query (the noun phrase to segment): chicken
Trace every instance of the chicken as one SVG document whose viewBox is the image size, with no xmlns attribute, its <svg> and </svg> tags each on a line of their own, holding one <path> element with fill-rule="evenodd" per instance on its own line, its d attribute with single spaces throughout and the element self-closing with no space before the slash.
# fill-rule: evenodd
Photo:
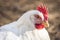
<svg viewBox="0 0 60 40">
<path fill-rule="evenodd" d="M 0 27 L 0 40 L 50 40 L 49 34 L 48 33 L 46 29 L 44 28 L 49 26 L 48 23 L 48 13 L 46 8 L 44 8 L 46 7 L 41 5 L 37 7 L 37 10 L 32 10 L 28 11 L 21 16 L 18 20 L 13 22 Z"/>
</svg>

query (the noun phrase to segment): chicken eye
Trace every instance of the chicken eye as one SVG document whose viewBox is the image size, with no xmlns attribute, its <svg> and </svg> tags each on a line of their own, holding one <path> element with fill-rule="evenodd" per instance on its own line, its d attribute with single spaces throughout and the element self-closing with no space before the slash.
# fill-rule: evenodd
<svg viewBox="0 0 60 40">
<path fill-rule="evenodd" d="M 33 15 L 37 18 L 40 18 L 40 16 L 38 15 Z"/>
<path fill-rule="evenodd" d="M 41 18 L 38 16 L 36 16 L 36 18 Z"/>
<path fill-rule="evenodd" d="M 38 15 L 34 15 L 37 19 L 41 19 L 42 18 Z"/>
</svg>

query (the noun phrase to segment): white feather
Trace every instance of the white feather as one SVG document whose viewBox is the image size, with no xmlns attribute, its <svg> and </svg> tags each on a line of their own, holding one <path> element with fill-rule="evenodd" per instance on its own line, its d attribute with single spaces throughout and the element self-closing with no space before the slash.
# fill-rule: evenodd
<svg viewBox="0 0 60 40">
<path fill-rule="evenodd" d="M 35 26 L 31 19 L 30 18 L 31 16 L 35 14 L 39 14 L 42 18 L 43 21 L 44 19 L 43 14 L 40 12 L 36 10 L 32 10 L 25 13 L 25 14 L 16 21 L 6 25 L 2 26 L 1 25 L 0 32 L 0 40 L 50 40 L 48 33 L 45 28 L 40 30 L 38 30 L 33 26 Z"/>
</svg>

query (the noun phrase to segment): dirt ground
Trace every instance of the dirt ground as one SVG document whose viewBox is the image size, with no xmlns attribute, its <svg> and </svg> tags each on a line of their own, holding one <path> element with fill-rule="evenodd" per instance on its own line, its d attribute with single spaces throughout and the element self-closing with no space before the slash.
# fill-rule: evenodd
<svg viewBox="0 0 60 40">
<path fill-rule="evenodd" d="M 17 20 L 23 13 L 29 10 L 33 10 L 36 9 L 37 6 L 42 2 L 43 3 L 47 6 L 49 13 L 49 21 L 50 27 L 48 28 L 47 29 L 50 35 L 51 40 L 60 40 L 60 0 L 0 0 L 0 26 L 10 23 Z"/>
</svg>

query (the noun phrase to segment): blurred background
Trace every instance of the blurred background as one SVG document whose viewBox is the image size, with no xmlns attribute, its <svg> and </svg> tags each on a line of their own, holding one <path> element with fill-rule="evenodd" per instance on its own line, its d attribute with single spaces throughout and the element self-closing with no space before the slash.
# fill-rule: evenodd
<svg viewBox="0 0 60 40">
<path fill-rule="evenodd" d="M 48 28 L 47 29 L 50 35 L 51 40 L 60 40 L 60 0 L 0 0 L 0 26 L 10 23 L 17 20 L 22 14 L 23 16 L 23 13 L 29 10 L 31 10 L 36 9 L 36 8 L 41 2 L 45 4 L 47 6 L 49 13 L 49 19 L 50 27 Z"/>
</svg>

